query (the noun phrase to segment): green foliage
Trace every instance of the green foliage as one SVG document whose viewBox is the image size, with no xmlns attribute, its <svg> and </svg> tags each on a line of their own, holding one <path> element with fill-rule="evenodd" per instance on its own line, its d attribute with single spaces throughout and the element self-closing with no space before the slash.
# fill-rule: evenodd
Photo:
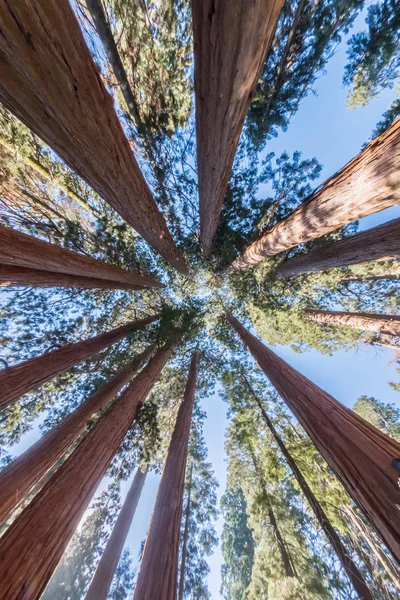
<svg viewBox="0 0 400 600">
<path fill-rule="evenodd" d="M 373 397 L 368 397 L 364 395 L 359 398 L 354 405 L 354 410 L 361 416 L 375 427 L 399 441 L 400 441 L 400 409 L 394 404 L 389 404 L 381 401 Z"/>
</svg>

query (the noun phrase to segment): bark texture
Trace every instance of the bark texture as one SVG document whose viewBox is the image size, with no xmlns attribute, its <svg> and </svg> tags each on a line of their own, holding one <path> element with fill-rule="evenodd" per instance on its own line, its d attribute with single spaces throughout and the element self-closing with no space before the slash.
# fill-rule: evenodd
<svg viewBox="0 0 400 600">
<path fill-rule="evenodd" d="M 313 493 L 303 475 L 298 467 L 296 462 L 286 447 L 268 416 L 260 399 L 254 392 L 246 378 L 244 378 L 259 408 L 263 418 L 278 446 L 294 475 L 320 526 L 326 535 L 360 599 L 361 600 L 374 600 L 372 595 L 359 570 L 349 555 L 339 536 L 329 520 L 325 512 Z"/>
<path fill-rule="evenodd" d="M 350 495 L 396 559 L 400 564 L 400 520 L 399 516 L 400 494 L 398 483 L 398 474 L 391 461 L 400 457 L 400 444 L 375 428 L 355 413 L 344 406 L 281 359 L 241 325 L 231 314 L 227 312 L 227 318 L 264 372 L 310 437 L 321 454 L 339 478 Z"/>
<path fill-rule="evenodd" d="M 141 328 L 159 319 L 157 315 L 144 318 L 83 341 L 64 346 L 59 349 L 28 360 L 0 371 L 0 387 L 1 391 L 0 408 L 5 407 L 26 393 L 40 386 L 57 375 L 67 370 L 76 364 L 89 358 L 98 352 L 120 340 L 128 335 L 137 328 Z"/>
<path fill-rule="evenodd" d="M 363 331 L 395 336 L 400 336 L 400 316 L 362 313 L 351 313 L 336 311 L 314 310 L 308 309 L 305 313 L 309 319 L 323 325 L 334 325 L 345 326 Z"/>
<path fill-rule="evenodd" d="M 64 463 L 13 523 L 0 540 L 0 563 L 2 567 L 2 576 L 0 580 L 0 600 L 38 600 L 43 592 L 71 538 L 109 464 L 136 416 L 140 404 L 144 402 L 151 389 L 173 351 L 173 346 L 163 346 L 118 399 L 97 422 L 93 428 Z"/>
<path fill-rule="evenodd" d="M 314 192 L 293 212 L 246 249 L 242 256 L 237 259 L 233 266 L 237 268 L 244 268 L 257 263 L 267 257 L 272 256 L 306 242 L 322 236 L 360 218 L 400 203 L 400 175 L 398 167 L 400 159 L 400 118 L 397 118 L 385 132 L 368 144 L 366 148 Z"/>
<path fill-rule="evenodd" d="M 46 288 L 55 287 L 70 288 L 93 289 L 105 289 L 136 290 L 143 289 L 144 285 L 138 285 L 109 280 L 110 279 L 99 279 L 75 275 L 71 275 L 21 267 L 17 267 L 0 264 L 0 287 L 41 287 Z"/>
<path fill-rule="evenodd" d="M 93 278 L 100 281 L 99 285 L 119 282 L 126 285 L 133 286 L 137 289 L 147 287 L 164 287 L 161 283 L 133 272 L 124 270 L 101 261 L 25 234 L 11 228 L 0 226 L 0 265 L 7 267 L 23 267 L 23 269 L 45 271 L 44 275 L 51 276 L 53 281 L 57 280 L 57 274 L 72 276 Z M 59 280 L 63 282 L 63 276 Z"/>
<path fill-rule="evenodd" d="M 288 260 L 280 264 L 276 271 L 278 277 L 296 276 L 301 274 L 366 262 L 390 259 L 396 259 L 400 257 L 400 218 L 345 238 L 321 248 Z"/>
<path fill-rule="evenodd" d="M 22 0 L 16 4 L 1 0 L 0 5 L 1 34 L 0 41 L 0 98 L 4 105 L 40 137 L 135 229 L 162 256 L 182 273 L 187 274 L 187 268 L 172 239 L 162 215 L 141 172 L 113 107 L 112 99 L 107 92 L 85 42 L 77 20 L 67 0 Z"/>
<path fill-rule="evenodd" d="M 43 436 L 31 447 L 1 471 L 0 476 L 0 523 L 6 520 L 21 501 L 40 480 L 78 437 L 83 431 L 87 422 L 92 415 L 101 411 L 107 406 L 123 386 L 129 382 L 135 372 L 154 352 L 154 347 L 149 347 L 108 382 L 87 398 L 78 408 L 65 418 L 54 428 Z"/>
<path fill-rule="evenodd" d="M 243 123 L 275 32 L 276 24 L 283 4 L 283 0 L 237 0 L 233 2 L 226 0 L 192 0 L 194 43 L 197 149 L 200 207 L 200 234 L 204 257 L 210 256 L 214 236 L 217 228 L 222 205 Z"/>
<path fill-rule="evenodd" d="M 160 483 L 152 517 L 151 523 L 144 550 L 134 594 L 134 600 L 176 600 L 177 592 L 179 546 L 185 474 L 188 446 L 188 441 L 195 395 L 198 355 L 196 351 L 192 359 L 183 400 L 179 409 Z"/>
<path fill-rule="evenodd" d="M 112 581 L 128 534 L 145 481 L 147 473 L 147 469 L 143 473 L 139 467 L 136 473 L 131 486 L 116 522 L 114 526 L 110 537 L 96 570 L 86 595 L 85 600 L 107 600 Z"/>
</svg>

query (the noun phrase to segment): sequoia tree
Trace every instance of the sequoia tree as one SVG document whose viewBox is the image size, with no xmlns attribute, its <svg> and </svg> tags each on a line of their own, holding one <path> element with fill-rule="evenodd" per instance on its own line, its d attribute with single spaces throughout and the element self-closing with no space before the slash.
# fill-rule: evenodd
<svg viewBox="0 0 400 600">
<path fill-rule="evenodd" d="M 307 317 L 314 321 L 323 325 L 334 325 L 345 326 L 365 331 L 395 336 L 400 336 L 400 316 L 392 315 L 385 315 L 362 313 L 351 313 L 336 311 L 328 311 L 307 309 L 306 312 Z"/>
<path fill-rule="evenodd" d="M 127 384 L 135 372 L 155 351 L 154 346 L 150 346 L 133 361 L 127 365 L 109 381 L 88 397 L 77 409 L 60 421 L 58 425 L 49 431 L 32 446 L 0 472 L 0 523 L 6 520 L 9 515 L 30 490 L 64 453 L 83 431 L 89 418 L 94 414 L 102 411 L 115 396 L 123 386 Z"/>
<path fill-rule="evenodd" d="M 85 600 L 107 600 L 114 575 L 128 534 L 145 481 L 147 473 L 147 469 L 144 471 L 138 468 L 118 517 L 90 585 L 86 595 Z"/>
<path fill-rule="evenodd" d="M 0 49 L 2 60 L 2 73 L 0 89 L 0 98 L 6 107 L 18 117 L 40 137 L 135 229 L 157 251 L 171 264 L 184 274 L 188 273 L 186 265 L 175 245 L 130 147 L 114 108 L 85 42 L 77 20 L 68 0 L 34 0 L 12 8 L 4 0 L 0 4 L 0 15 L 2 26 Z"/>
<path fill-rule="evenodd" d="M 192 0 L 195 69 L 197 152 L 200 210 L 200 234 L 203 253 L 206 258 L 210 256 L 213 242 L 239 138 L 250 102 L 268 51 L 271 45 L 283 0 L 257 0 L 251 4 L 244 0 L 238 0 L 233 4 L 226 0 L 214 1 Z"/>
<path fill-rule="evenodd" d="M 380 536 L 398 562 L 400 562 L 400 529 L 397 507 L 400 501 L 400 493 L 397 482 L 398 474 L 393 462 L 400 454 L 400 444 L 373 427 L 352 411 L 344 406 L 277 356 L 241 325 L 232 314 L 227 313 L 227 318 L 260 366 L 311 438 L 319 451 L 339 478 L 350 495 Z"/>
<path fill-rule="evenodd" d="M 234 262 L 233 267 L 244 268 L 253 265 L 266 258 L 292 248 L 300 244 L 322 236 L 358 219 L 399 203 L 400 197 L 400 182 L 398 168 L 400 157 L 400 118 L 397 118 L 385 132 L 371 142 L 355 157 L 314 192 L 294 211 L 246 249 L 242 255 Z"/>
<path fill-rule="evenodd" d="M 178 412 L 156 499 L 149 531 L 144 549 L 134 595 L 135 600 L 176 600 L 177 592 L 179 544 L 185 474 L 189 435 L 193 408 L 195 397 L 197 370 L 199 355 L 196 351 L 192 358 L 183 400 Z"/>
<path fill-rule="evenodd" d="M 286 277 L 311 272 L 377 260 L 396 259 L 400 257 L 400 219 L 396 219 L 389 222 L 344 238 L 340 240 L 283 262 L 279 265 L 276 272 L 278 277 Z"/>
<path fill-rule="evenodd" d="M 79 287 L 79 282 L 88 278 L 100 281 L 94 287 L 115 287 L 117 281 L 132 289 L 140 289 L 146 287 L 164 287 L 158 282 L 153 280 L 84 255 L 25 234 L 10 228 L 0 226 L 0 265 L 4 268 L 24 268 L 16 273 L 21 277 L 26 273 L 28 277 L 24 285 L 39 285 L 41 276 L 48 283 L 46 276 L 56 285 L 62 286 L 64 281 L 63 276 L 68 275 L 67 281 L 75 281 L 75 287 Z M 36 281 L 34 275 L 37 270 L 44 272 Z M 57 279 L 58 274 L 61 274 L 60 283 L 58 284 Z M 13 274 L 12 269 L 9 273 Z"/>
<path fill-rule="evenodd" d="M 14 366 L 8 367 L 0 372 L 0 386 L 2 390 L 2 395 L 0 401 L 0 407 L 5 407 L 27 392 L 38 387 L 58 374 L 63 372 L 75 365 L 127 336 L 136 329 L 144 327 L 158 319 L 158 315 L 152 315 L 132 322 L 94 337 L 72 344 L 66 345 L 52 352 L 46 353 L 38 357 L 34 357 Z"/>
<path fill-rule="evenodd" d="M 113 405 L 106 411 L 74 451 L 6 531 L 0 542 L 0 559 L 2 566 L 2 577 L 0 581 L 0 599 L 20 598 L 39 599 L 44 590 L 112 458 L 117 451 L 138 411 L 174 350 L 173 344 L 166 344 L 161 348 Z"/>
</svg>

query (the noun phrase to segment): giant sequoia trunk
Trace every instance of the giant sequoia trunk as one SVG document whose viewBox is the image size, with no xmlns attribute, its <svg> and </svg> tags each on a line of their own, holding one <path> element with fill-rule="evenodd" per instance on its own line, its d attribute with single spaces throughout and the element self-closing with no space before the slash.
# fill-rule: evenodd
<svg viewBox="0 0 400 600">
<path fill-rule="evenodd" d="M 0 98 L 7 108 L 19 118 L 42 139 L 134 228 L 149 244 L 182 273 L 187 274 L 185 262 L 177 249 L 141 172 L 113 107 L 112 101 L 104 86 L 84 39 L 75 15 L 67 0 L 22 0 L 12 6 L 5 0 L 0 0 L 1 37 L 0 50 L 2 71 L 0 81 Z"/>
<path fill-rule="evenodd" d="M 188 446 L 188 441 L 195 395 L 198 355 L 196 351 L 192 359 L 183 400 L 179 409 L 160 483 L 149 530 L 144 550 L 134 594 L 134 600 L 176 600 L 180 532 L 185 474 Z"/>
<path fill-rule="evenodd" d="M 400 119 L 398 117 L 386 131 L 367 145 L 365 149 L 361 152 L 313 193 L 293 212 L 246 249 L 242 256 L 235 261 L 234 267 L 243 268 L 253 265 L 264 259 L 294 247 L 302 243 L 318 238 L 360 218 L 399 203 L 400 199 L 400 178 L 398 166 L 400 159 Z"/>
<path fill-rule="evenodd" d="M 103 410 L 123 386 L 129 382 L 135 372 L 154 352 L 154 347 L 149 347 L 109 381 L 92 394 L 74 411 L 62 420 L 58 425 L 48 432 L 32 446 L 0 472 L 0 523 L 6 520 L 13 510 L 17 507 L 20 502 L 64 453 L 83 431 L 88 420 L 95 414 Z"/>
<path fill-rule="evenodd" d="M 174 349 L 170 344 L 161 348 L 125 391 L 97 422 L 92 429 L 45 486 L 40 491 L 13 523 L 0 540 L 0 563 L 2 567 L 2 575 L 0 579 L 0 600 L 38 600 L 43 592 L 110 462 L 115 454 L 137 414 L 139 406 L 143 403 Z"/>
<path fill-rule="evenodd" d="M 400 562 L 400 521 L 399 517 L 400 491 L 398 485 L 398 473 L 391 462 L 400 456 L 400 444 L 371 425 L 354 412 L 344 406 L 285 362 L 270 350 L 240 324 L 231 314 L 227 312 L 227 318 L 264 372 L 306 431 L 322 455 L 341 481 L 350 495 L 380 536 L 398 562 Z"/>
<path fill-rule="evenodd" d="M 347 326 L 354 329 L 387 335 L 396 336 L 400 336 L 400 316 L 362 313 L 351 313 L 336 311 L 315 310 L 307 309 L 306 316 L 311 320 L 323 325 Z"/>
<path fill-rule="evenodd" d="M 200 234 L 204 256 L 209 257 L 238 142 L 247 111 L 274 35 L 276 24 L 283 4 L 283 0 L 237 0 L 233 2 L 226 0 L 192 0 L 194 43 L 197 149 L 200 207 Z"/>
<path fill-rule="evenodd" d="M 46 288 L 53 287 L 71 288 L 92 289 L 112 289 L 133 290 L 142 289 L 142 286 L 114 281 L 107 279 L 93 278 L 75 275 L 71 275 L 21 267 L 17 267 L 0 264 L 0 287 L 42 287 Z"/>
<path fill-rule="evenodd" d="M 281 263 L 276 270 L 277 277 L 294 276 L 310 272 L 318 271 L 376 260 L 380 261 L 390 259 L 396 259 L 400 257 L 400 218 L 342 239 L 323 247 Z"/>
<path fill-rule="evenodd" d="M 132 289 L 140 289 L 146 287 L 165 287 L 158 282 L 130 271 L 126 271 L 122 269 L 93 258 L 25 234 L 11 228 L 0 226 L 0 265 L 7 267 L 21 267 L 27 271 L 28 279 L 25 285 L 30 285 L 30 281 L 35 281 L 34 274 L 36 270 L 43 271 L 43 277 L 49 276 L 53 282 L 58 282 L 57 276 L 61 273 L 60 284 L 64 281 L 63 277 L 67 275 L 71 277 L 73 281 L 88 278 L 99 280 L 98 287 L 114 287 L 116 282 L 122 283 Z"/>
<path fill-rule="evenodd" d="M 126 337 L 136 329 L 141 328 L 159 319 L 157 315 L 144 318 L 83 341 L 66 345 L 59 349 L 28 360 L 0 371 L 0 387 L 1 391 L 0 408 L 4 408 L 21 396 L 45 383 L 57 375 L 67 370 L 76 364 L 89 358 L 103 349 Z"/>
<path fill-rule="evenodd" d="M 268 416 L 260 399 L 253 390 L 246 377 L 245 379 L 246 383 L 258 406 L 265 422 L 294 475 L 303 493 L 312 509 L 321 528 L 323 530 L 337 555 L 351 582 L 360 599 L 361 600 L 373 600 L 373 597 L 359 570 L 349 555 L 339 536 L 329 520 L 325 512 L 314 495 L 292 456 L 281 439 L 272 422 Z"/>
<path fill-rule="evenodd" d="M 147 469 L 143 473 L 139 467 L 136 473 L 131 486 L 106 546 L 89 587 L 84 600 L 107 600 L 112 581 L 128 534 L 145 481 L 147 473 Z"/>
</svg>

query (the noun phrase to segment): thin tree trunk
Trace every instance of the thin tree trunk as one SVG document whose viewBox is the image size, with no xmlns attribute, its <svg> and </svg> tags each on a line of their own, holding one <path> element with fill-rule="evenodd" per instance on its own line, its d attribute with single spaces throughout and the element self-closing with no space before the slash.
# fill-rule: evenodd
<svg viewBox="0 0 400 600">
<path fill-rule="evenodd" d="M 379 336 L 374 336 L 371 340 L 365 339 L 361 339 L 362 342 L 369 345 L 377 345 L 394 350 L 396 352 L 400 352 L 400 345 L 394 343 L 392 336 L 383 335 Z"/>
<path fill-rule="evenodd" d="M 143 286 L 120 282 L 107 279 L 84 277 L 79 276 L 27 268 L 4 265 L 0 265 L 0 287 L 41 287 L 45 288 L 54 287 L 70 288 L 91 289 L 105 289 L 136 290 L 143 289 Z"/>
<path fill-rule="evenodd" d="M 246 377 L 244 378 L 248 387 L 259 408 L 265 422 L 294 475 L 306 499 L 311 507 L 320 526 L 326 535 L 338 557 L 356 592 L 361 600 L 373 600 L 373 597 L 359 570 L 349 555 L 339 536 L 329 520 L 325 512 L 314 495 L 292 456 L 277 432 L 272 422 L 268 416 L 260 399 L 255 393 L 252 388 Z"/>
<path fill-rule="evenodd" d="M 276 276 L 281 277 L 296 276 L 301 274 L 373 261 L 381 261 L 389 259 L 395 259 L 400 257 L 400 218 L 342 239 L 321 248 L 293 258 L 281 263 L 276 270 Z"/>
<path fill-rule="evenodd" d="M 145 481 L 148 470 L 148 468 L 143 472 L 138 468 L 127 496 L 113 529 L 104 551 L 91 582 L 84 600 L 107 600 L 109 592 L 115 572 L 136 510 Z"/>
<path fill-rule="evenodd" d="M 391 273 L 385 273 L 385 274 L 365 276 L 353 275 L 349 275 L 341 279 L 340 283 L 358 282 L 361 283 L 365 281 L 370 281 L 389 280 L 400 281 L 400 268 L 397 273 L 397 269 L 394 267 L 390 269 Z"/>
<path fill-rule="evenodd" d="M 400 564 L 400 521 L 399 517 L 400 491 L 398 485 L 398 474 L 392 463 L 393 459 L 400 458 L 400 444 L 371 425 L 354 412 L 344 406 L 285 362 L 270 350 L 240 324 L 231 314 L 227 312 L 227 318 L 262 369 L 306 431 L 321 454 L 336 474 L 350 495 Z"/>
<path fill-rule="evenodd" d="M 294 247 L 302 243 L 318 238 L 360 218 L 400 203 L 400 178 L 398 166 L 400 159 L 400 118 L 397 118 L 385 132 L 368 144 L 366 148 L 308 197 L 297 209 L 267 232 L 258 240 L 249 246 L 242 255 L 232 265 L 237 268 L 245 268 L 269 257 Z"/>
<path fill-rule="evenodd" d="M 39 136 L 81 177 L 125 219 L 162 256 L 183 274 L 187 274 L 187 266 L 175 245 L 130 147 L 114 109 L 112 100 L 102 82 L 98 70 L 86 45 L 77 20 L 68 0 L 22 0 L 16 5 L 0 0 L 0 18 L 2 25 L 0 43 L 0 53 L 2 60 L 2 76 L 0 80 L 0 98 L 6 107 Z"/>
<path fill-rule="evenodd" d="M 311 320 L 323 325 L 346 326 L 354 329 L 392 336 L 400 336 L 400 316 L 392 315 L 384 315 L 369 313 L 350 313 L 338 311 L 312 310 L 307 308 L 305 316 Z"/>
<path fill-rule="evenodd" d="M 195 69 L 197 151 L 200 205 L 200 234 L 203 252 L 207 259 L 210 255 L 214 236 L 218 226 L 219 217 L 243 123 L 268 51 L 271 45 L 283 0 L 237 0 L 233 3 L 228 0 L 192 0 Z"/>
<path fill-rule="evenodd" d="M 135 330 L 143 327 L 157 320 L 159 316 L 155 315 L 134 321 L 113 330 L 79 342 L 65 345 L 59 349 L 28 360 L 0 371 L 0 387 L 1 393 L 0 408 L 4 408 L 23 395 L 32 390 L 37 388 L 57 375 L 67 370 L 127 336 Z"/>
<path fill-rule="evenodd" d="M 134 600 L 176 600 L 177 592 L 180 527 L 182 515 L 182 507 L 189 434 L 195 395 L 197 369 L 199 354 L 195 352 L 192 359 L 183 400 L 179 409 L 160 483 L 149 530 L 141 562 L 134 594 Z"/>
<path fill-rule="evenodd" d="M 118 399 L 100 418 L 88 434 L 49 481 L 13 523 L 0 540 L 0 564 L 2 564 L 2 576 L 0 580 L 0 600 L 39 600 L 107 468 L 135 418 L 139 407 L 145 400 L 173 351 L 173 345 L 164 345 Z"/>
<path fill-rule="evenodd" d="M 45 241 L 4 226 L 0 226 L 0 265 L 11 267 L 20 267 L 47 272 L 55 281 L 58 273 L 65 275 L 91 278 L 127 284 L 136 289 L 146 287 L 165 287 L 158 282 L 130 271 L 126 271 L 122 269 L 93 258 Z"/>
<path fill-rule="evenodd" d="M 360 536 L 368 546 L 378 562 L 382 567 L 388 578 L 394 586 L 396 590 L 400 591 L 400 573 L 392 562 L 379 545 L 371 535 L 366 526 L 352 508 L 346 508 L 345 511 L 354 529 L 359 532 Z"/>
<path fill-rule="evenodd" d="M 123 386 L 129 382 L 135 372 L 155 352 L 155 346 L 150 346 L 109 381 L 88 397 L 79 407 L 43 436 L 32 446 L 0 472 L 0 523 L 6 520 L 20 502 L 39 481 L 58 459 L 66 452 L 68 448 L 81 434 L 92 415 L 103 410 L 115 396 Z"/>
<path fill-rule="evenodd" d="M 185 573 L 187 553 L 187 545 L 189 530 L 189 522 L 191 506 L 191 489 L 192 483 L 193 465 L 193 461 L 190 466 L 189 481 L 187 503 L 185 513 L 185 523 L 183 536 L 181 561 L 180 570 L 179 590 L 178 595 L 178 600 L 183 600 L 185 583 Z"/>
</svg>

